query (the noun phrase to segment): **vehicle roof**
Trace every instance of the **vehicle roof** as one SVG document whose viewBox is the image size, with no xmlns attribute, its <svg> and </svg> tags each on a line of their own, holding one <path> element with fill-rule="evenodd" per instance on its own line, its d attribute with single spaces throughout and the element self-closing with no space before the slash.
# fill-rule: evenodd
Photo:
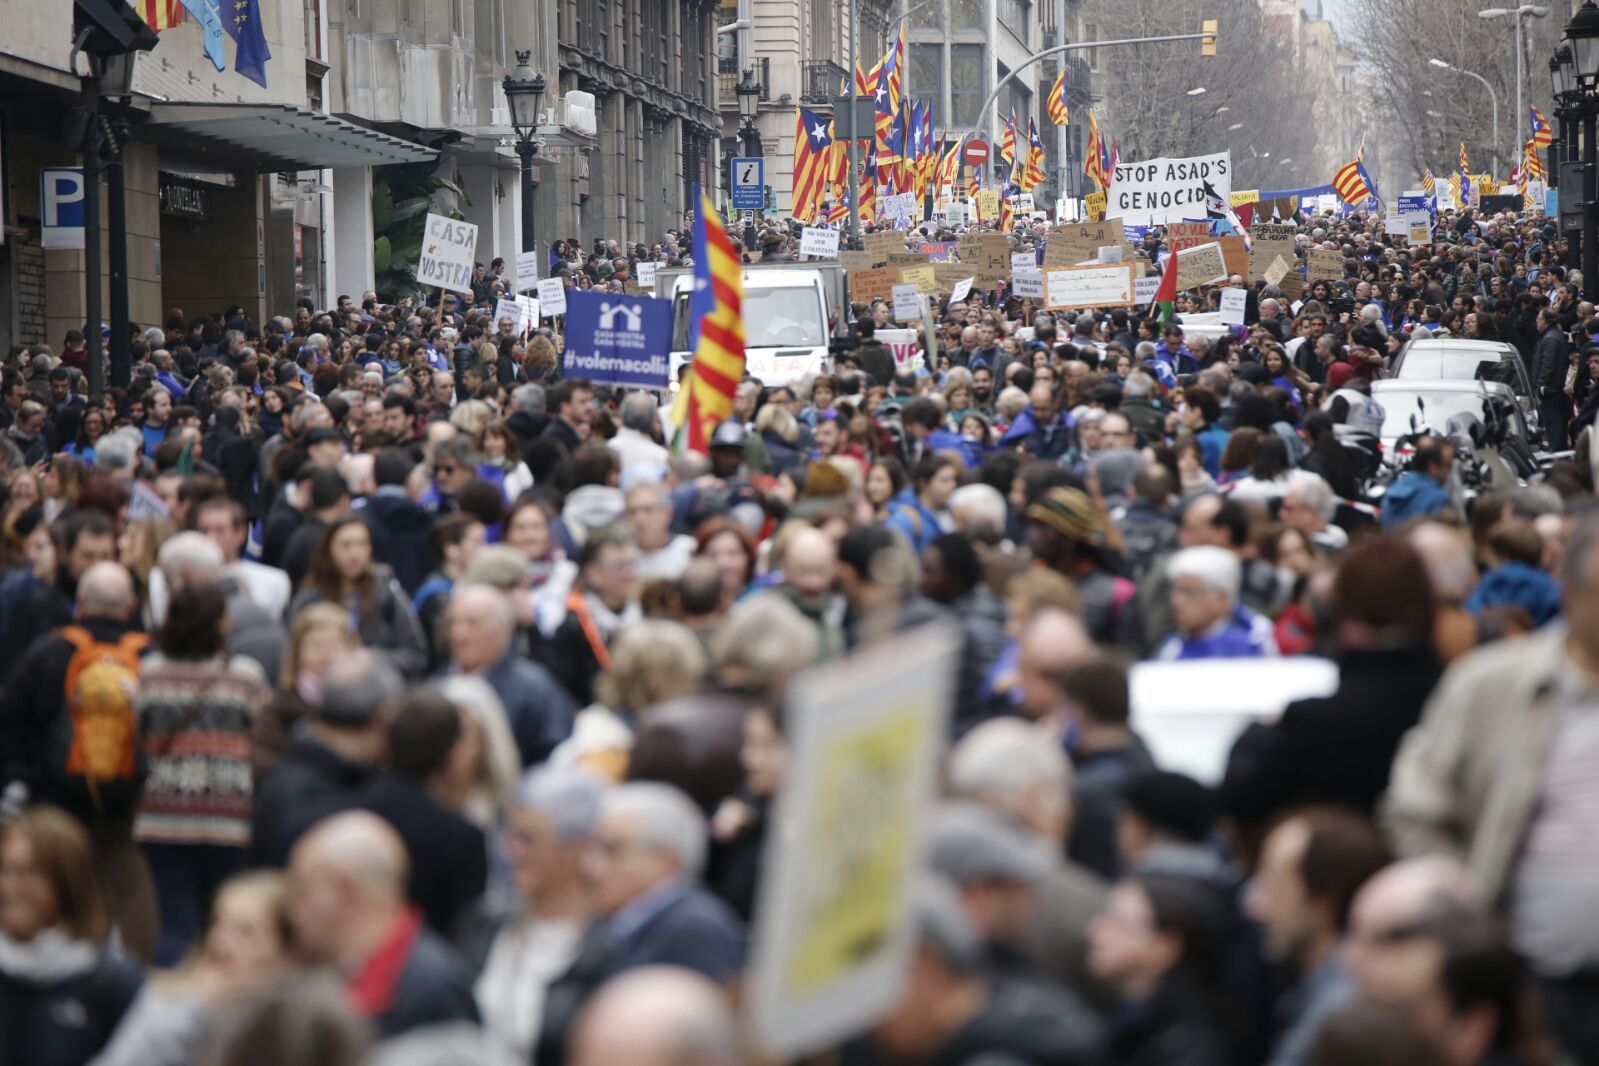
<svg viewBox="0 0 1599 1066">
<path fill-rule="evenodd" d="M 1478 380 L 1389 379 L 1373 382 L 1372 391 L 1374 396 L 1387 393 L 1423 393 L 1502 392 L 1513 398 L 1514 393 L 1508 384 Z"/>
<path fill-rule="evenodd" d="M 1487 351 L 1516 352 L 1515 346 L 1505 341 L 1449 337 L 1430 337 L 1413 337 L 1406 345 L 1404 351 L 1408 352 L 1411 348 L 1435 348 L 1451 350 L 1486 352 Z"/>
</svg>

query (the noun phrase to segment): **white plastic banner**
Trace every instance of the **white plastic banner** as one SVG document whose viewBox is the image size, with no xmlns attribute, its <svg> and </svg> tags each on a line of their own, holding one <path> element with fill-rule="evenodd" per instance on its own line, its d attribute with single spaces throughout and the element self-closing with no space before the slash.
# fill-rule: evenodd
<svg viewBox="0 0 1599 1066">
<path fill-rule="evenodd" d="M 1121 218 L 1126 225 L 1150 226 L 1191 218 L 1205 218 L 1206 184 L 1226 204 L 1230 199 L 1232 174 L 1230 151 L 1208 155 L 1179 158 L 1159 158 L 1143 162 L 1117 163 L 1107 198 L 1106 218 Z"/>
</svg>

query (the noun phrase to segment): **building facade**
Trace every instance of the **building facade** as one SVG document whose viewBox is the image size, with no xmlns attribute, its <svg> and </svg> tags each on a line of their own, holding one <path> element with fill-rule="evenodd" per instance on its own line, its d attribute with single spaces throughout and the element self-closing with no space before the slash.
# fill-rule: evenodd
<svg viewBox="0 0 1599 1066">
<path fill-rule="evenodd" d="M 177 309 L 189 317 L 240 307 L 254 321 L 289 310 L 298 298 L 328 307 L 340 293 L 358 297 L 379 278 L 394 191 L 428 187 L 437 210 L 456 210 L 479 227 L 478 259 L 513 258 L 522 244 L 519 161 L 501 83 L 523 49 L 548 83 L 535 197 L 535 232 L 541 253 L 557 238 L 653 241 L 681 223 L 696 183 L 715 185 L 720 122 L 716 69 L 717 0 L 256 0 L 269 55 L 262 86 L 234 70 L 236 46 L 227 40 L 222 70 L 205 57 L 200 26 L 188 19 L 162 31 L 155 49 L 139 56 L 116 138 L 125 189 L 129 318 L 147 326 Z M 85 325 L 83 252 L 43 248 L 42 169 L 80 166 L 81 122 L 73 126 L 86 66 L 70 67 L 73 5 L 62 0 L 10 0 L 0 60 L 0 343 L 59 344 L 66 330 Z M 593 94 L 598 136 L 577 135 L 563 125 L 566 93 Z M 103 291 L 110 293 L 109 261 L 102 258 Z"/>
</svg>

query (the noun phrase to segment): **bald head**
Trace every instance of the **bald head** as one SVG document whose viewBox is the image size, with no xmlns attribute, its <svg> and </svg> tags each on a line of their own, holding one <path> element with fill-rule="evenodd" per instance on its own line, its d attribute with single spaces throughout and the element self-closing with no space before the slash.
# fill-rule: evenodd
<svg viewBox="0 0 1599 1066">
<path fill-rule="evenodd" d="M 1465 600 L 1477 583 L 1478 577 L 1470 540 L 1465 531 L 1436 522 L 1422 522 L 1408 532 L 1408 538 L 1422 560 L 1437 598 L 1445 603 L 1460 604 Z"/>
<path fill-rule="evenodd" d="M 387 821 L 367 811 L 350 811 L 330 817 L 314 826 L 298 842 L 291 857 L 291 867 L 328 872 L 344 880 L 363 897 L 376 901 L 397 899 L 403 897 L 408 869 L 406 853 L 401 838 Z"/>
<path fill-rule="evenodd" d="M 1344 963 L 1362 996 L 1381 1002 L 1402 1002 L 1402 990 L 1413 985 L 1416 968 L 1431 965 L 1424 930 L 1450 928 L 1487 915 L 1480 886 L 1469 870 L 1455 858 L 1431 854 L 1390 864 L 1369 878 L 1352 899 Z"/>
<path fill-rule="evenodd" d="M 89 567 L 80 579 L 77 589 L 76 614 L 78 618 L 97 618 L 124 621 L 130 617 L 136 605 L 133 582 L 127 570 L 116 562 L 100 562 Z"/>
<path fill-rule="evenodd" d="M 1082 622 L 1076 615 L 1058 608 L 1049 608 L 1037 612 L 1030 621 L 1023 633 L 1020 650 L 1031 668 L 1051 672 L 1063 670 L 1079 663 L 1092 655 L 1094 647 L 1090 637 Z"/>
<path fill-rule="evenodd" d="M 795 531 L 783 553 L 782 572 L 788 585 L 803 596 L 812 597 L 823 595 L 831 589 L 837 570 L 836 548 L 832 538 L 818 529 L 807 526 Z"/>
<path fill-rule="evenodd" d="M 579 1016 L 572 1045 L 572 1066 L 605 1066 L 625 1062 L 632 1066 L 737 1066 L 742 1061 L 733 1016 L 724 992 L 710 980 L 692 971 L 671 967 L 645 967 L 628 972 L 602 985 Z"/>
</svg>

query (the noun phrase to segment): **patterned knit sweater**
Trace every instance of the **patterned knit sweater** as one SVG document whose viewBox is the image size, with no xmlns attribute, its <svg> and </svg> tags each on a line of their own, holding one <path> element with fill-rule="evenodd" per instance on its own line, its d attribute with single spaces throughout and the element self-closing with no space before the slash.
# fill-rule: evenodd
<svg viewBox="0 0 1599 1066">
<path fill-rule="evenodd" d="M 252 659 L 219 657 L 200 661 L 176 661 L 155 652 L 143 659 L 136 708 L 149 771 L 135 819 L 134 836 L 140 843 L 244 845 L 249 841 L 253 788 L 250 739 L 254 720 L 271 695 L 261 668 Z"/>
</svg>

